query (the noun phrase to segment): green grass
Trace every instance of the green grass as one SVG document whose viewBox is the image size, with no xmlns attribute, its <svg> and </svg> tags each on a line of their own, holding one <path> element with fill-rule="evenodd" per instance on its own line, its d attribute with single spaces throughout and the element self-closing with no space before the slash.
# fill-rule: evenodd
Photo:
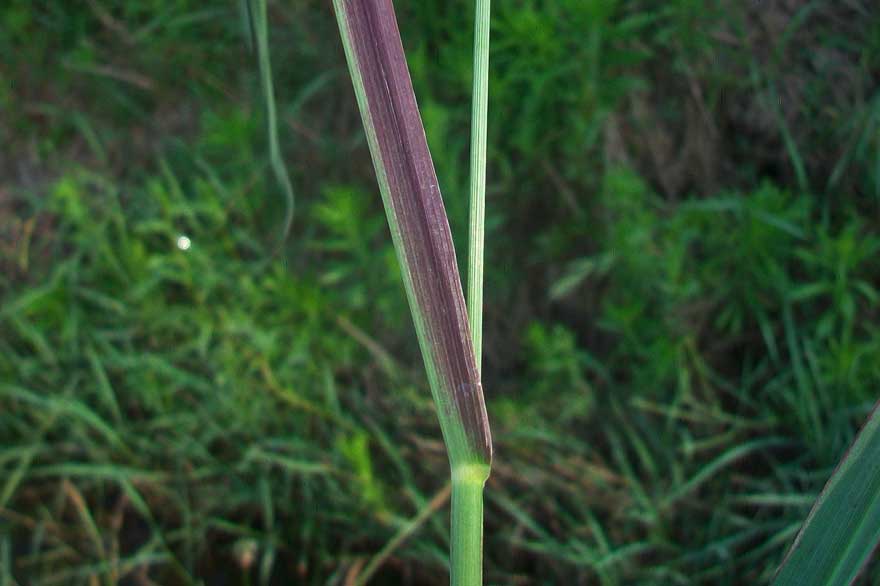
<svg viewBox="0 0 880 586">
<path fill-rule="evenodd" d="M 880 420 L 875 409 L 860 431 L 856 439 L 822 491 L 774 579 L 774 586 L 811 584 L 822 585 L 833 584 L 848 585 L 853 583 L 873 554 L 880 535 L 880 477 L 870 472 L 878 457 Z"/>
<path fill-rule="evenodd" d="M 283 224 L 284 199 L 270 171 L 259 79 L 235 3 L 102 1 L 79 3 L 8 2 L 1 10 L 0 141 L 0 279 L 0 584 L 110 583 L 146 574 L 154 583 L 354 583 L 369 571 L 373 583 L 444 584 L 448 547 L 446 459 L 421 365 L 332 14 L 320 3 L 268 3 L 281 149 L 297 194 L 297 221 L 282 255 L 271 255 Z M 494 6 L 490 82 L 483 374 L 497 455 L 486 495 L 486 584 L 768 584 L 788 544 L 880 391 L 879 264 L 878 21 L 867 3 L 814 3 L 788 14 L 775 5 L 681 0 L 665 4 L 571 0 Z M 416 88 L 462 262 L 466 257 L 472 35 L 464 3 L 397 2 Z M 880 580 L 876 561 L 860 584 Z M 175 247 L 180 234 L 193 240 L 188 252 Z"/>
</svg>

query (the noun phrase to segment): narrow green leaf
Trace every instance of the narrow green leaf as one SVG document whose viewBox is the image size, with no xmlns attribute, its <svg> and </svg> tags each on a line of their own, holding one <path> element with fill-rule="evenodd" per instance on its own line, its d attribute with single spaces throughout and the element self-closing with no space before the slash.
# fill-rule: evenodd
<svg viewBox="0 0 880 586">
<path fill-rule="evenodd" d="M 485 215 L 488 97 L 488 75 L 490 32 L 490 0 L 476 0 L 473 86 L 471 131 L 470 228 L 468 274 L 468 309 L 477 366 L 481 368 L 482 346 L 484 245 L 485 235 Z"/>
<path fill-rule="evenodd" d="M 492 454 L 491 441 L 484 401 L 450 229 L 416 101 L 391 0 L 334 0 L 337 18 L 377 177 L 430 384 L 453 468 L 479 467 L 488 472 Z"/>
<path fill-rule="evenodd" d="M 261 85 L 265 103 L 269 146 L 270 163 L 277 182 L 282 189 L 285 200 L 285 209 L 282 230 L 278 243 L 279 249 L 289 234 L 293 220 L 295 201 L 293 187 L 282 158 L 277 127 L 277 112 L 272 77 L 270 53 L 268 39 L 267 0 L 245 0 L 248 4 L 246 12 L 247 16 L 248 34 L 246 38 L 250 44 L 256 44 Z"/>
<path fill-rule="evenodd" d="M 878 403 L 854 443 L 841 461 L 820 495 L 789 551 L 774 581 L 772 586 L 846 586 L 852 583 L 880 541 L 880 403 Z"/>
</svg>

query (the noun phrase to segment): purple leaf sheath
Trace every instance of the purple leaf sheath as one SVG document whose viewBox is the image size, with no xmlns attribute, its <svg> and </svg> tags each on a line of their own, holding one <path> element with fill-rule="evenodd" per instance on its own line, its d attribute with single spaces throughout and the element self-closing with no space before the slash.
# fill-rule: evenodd
<svg viewBox="0 0 880 586">
<path fill-rule="evenodd" d="M 426 368 L 453 466 L 459 464 L 490 464 L 492 455 L 491 439 L 481 384 L 468 325 L 466 308 L 449 226 L 412 85 L 391 0 L 334 0 L 347 57 L 404 280 Z"/>
</svg>

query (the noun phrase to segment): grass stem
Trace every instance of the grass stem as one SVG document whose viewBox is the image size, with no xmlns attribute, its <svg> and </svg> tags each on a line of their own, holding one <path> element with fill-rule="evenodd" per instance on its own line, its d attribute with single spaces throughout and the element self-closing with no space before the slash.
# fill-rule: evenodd
<svg viewBox="0 0 880 586">
<path fill-rule="evenodd" d="M 480 586 L 482 582 L 483 518 L 483 489 L 490 469 L 486 466 L 462 466 L 453 471 L 451 510 L 451 586 Z"/>
<path fill-rule="evenodd" d="M 281 248 L 289 234 L 293 220 L 295 201 L 293 186 L 283 161 L 278 134 L 277 121 L 277 112 L 272 79 L 271 61 L 268 40 L 267 0 L 248 0 L 248 8 L 251 27 L 257 51 L 261 86 L 265 104 L 271 167 L 277 181 L 283 192 L 285 205 L 281 236 L 278 240 L 277 249 Z"/>
<path fill-rule="evenodd" d="M 471 150 L 469 256 L 467 290 L 468 315 L 478 370 L 481 367 L 482 345 L 483 279 L 485 224 L 486 161 L 487 141 L 488 90 L 488 74 L 490 31 L 490 0 L 476 0 L 472 117 Z"/>
<path fill-rule="evenodd" d="M 467 293 L 468 316 L 477 368 L 481 371 L 482 351 L 483 284 L 485 225 L 485 212 L 489 50 L 490 36 L 490 0 L 476 0 L 475 24 L 473 88 L 472 107 L 469 242 Z M 453 471 L 451 514 L 451 586 L 482 586 L 483 533 L 483 490 L 490 469 L 463 467 Z"/>
</svg>

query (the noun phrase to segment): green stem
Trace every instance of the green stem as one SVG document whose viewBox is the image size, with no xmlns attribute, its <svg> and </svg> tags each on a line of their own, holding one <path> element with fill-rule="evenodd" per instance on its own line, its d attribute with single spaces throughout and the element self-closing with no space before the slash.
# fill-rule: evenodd
<svg viewBox="0 0 880 586">
<path fill-rule="evenodd" d="M 295 198 L 292 184 L 283 161 L 278 134 L 276 102 L 275 102 L 268 37 L 267 0 L 249 0 L 248 4 L 258 57 L 261 86 L 265 102 L 270 158 L 270 164 L 277 181 L 282 189 L 285 200 L 285 208 L 281 235 L 278 241 L 278 250 L 283 245 L 289 234 L 293 219 Z"/>
<path fill-rule="evenodd" d="M 484 241 L 485 237 L 485 210 L 488 98 L 488 75 L 490 28 L 490 0 L 476 0 L 471 146 L 470 219 L 467 307 L 477 369 L 481 369 L 482 349 Z M 489 474 L 489 466 L 458 466 L 453 469 L 451 509 L 451 586 L 481 586 L 483 554 L 483 489 Z"/>
<path fill-rule="evenodd" d="M 488 466 L 460 466 L 453 471 L 451 510 L 451 586 L 482 586 L 483 518 L 483 490 L 489 471 Z"/>
<path fill-rule="evenodd" d="M 468 313 L 477 365 L 481 368 L 483 295 L 483 275 L 484 253 L 487 132 L 488 98 L 488 75 L 490 28 L 490 0 L 476 0 L 472 121 L 471 144 L 470 211 L 470 229 L 468 275 Z"/>
</svg>

